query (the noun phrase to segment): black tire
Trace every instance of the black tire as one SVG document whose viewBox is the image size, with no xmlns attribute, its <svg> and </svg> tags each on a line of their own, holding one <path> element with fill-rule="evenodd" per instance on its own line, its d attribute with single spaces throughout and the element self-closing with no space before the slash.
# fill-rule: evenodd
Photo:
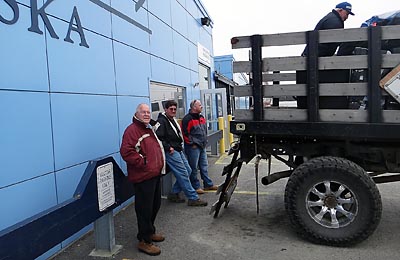
<svg viewBox="0 0 400 260">
<path fill-rule="evenodd" d="M 346 159 L 335 157 L 318 157 L 305 162 L 295 169 L 288 181 L 285 191 L 285 207 L 291 222 L 297 233 L 311 242 L 335 246 L 349 246 L 363 241 L 372 234 L 380 222 L 382 210 L 381 197 L 376 185 L 367 173 L 358 165 Z"/>
</svg>

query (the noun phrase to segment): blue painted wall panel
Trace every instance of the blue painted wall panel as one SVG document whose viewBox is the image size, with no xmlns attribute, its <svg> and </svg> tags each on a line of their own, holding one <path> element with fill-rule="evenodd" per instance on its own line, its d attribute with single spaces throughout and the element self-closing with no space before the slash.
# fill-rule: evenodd
<svg viewBox="0 0 400 260">
<path fill-rule="evenodd" d="M 0 188 L 9 185 L 19 182 L 47 173 L 54 171 L 53 160 L 52 139 L 50 113 L 50 102 L 48 93 L 15 92 L 13 91 L 0 91 L 0 155 L 1 161 Z"/>
<path fill-rule="evenodd" d="M 113 38 L 121 42 L 147 52 L 149 52 L 149 34 L 145 31 L 137 27 L 115 15 L 112 15 L 112 24 Z M 148 13 L 145 8 L 140 8 L 136 13 L 135 8 L 135 3 L 131 0 L 112 0 L 112 7 L 119 10 L 145 27 L 151 30 L 154 28 L 149 28 L 148 21 Z"/>
<path fill-rule="evenodd" d="M 117 152 L 119 149 L 118 121 L 117 117 L 116 98 L 112 96 L 69 94 L 51 94 L 53 113 L 53 129 L 54 139 L 55 169 L 57 170 L 72 166 L 93 159 Z"/>
<path fill-rule="evenodd" d="M 56 172 L 57 188 L 58 199 L 58 203 L 61 203 L 67 200 L 72 198 L 75 191 L 83 175 L 88 164 L 87 162 L 71 167 Z"/>
<path fill-rule="evenodd" d="M 49 174 L 28 181 L 16 184 L 15 185 L 0 189 L 0 198 L 9 198 L 0 200 L 0 207 L 2 211 L 8 214 L 0 214 L 0 231 L 23 220 L 41 212 L 57 204 L 56 197 L 54 174 Z"/>
<path fill-rule="evenodd" d="M 148 5 L 149 11 L 165 23 L 171 26 L 171 1 L 177 1 L 175 0 L 155 0 L 153 1 L 148 1 Z"/>
<path fill-rule="evenodd" d="M 20 12 L 19 20 L 13 25 L 7 25 L 0 22 L 1 43 L 0 54 L 1 59 L 0 66 L 1 75 L 0 80 L 0 89 L 12 89 L 27 90 L 48 91 L 49 87 L 48 83 L 47 70 L 45 38 L 41 35 L 36 33 L 32 33 L 27 30 L 30 26 L 30 9 L 18 4 Z M 3 10 L 10 10 L 9 6 L 2 2 L 2 15 L 8 19 L 12 19 L 12 13 L 3 15 Z"/>
<path fill-rule="evenodd" d="M 189 44 L 189 55 L 190 69 L 197 72 L 198 70 L 199 63 L 198 62 L 198 50 L 197 45 L 191 44 Z M 196 82 L 198 82 L 197 80 Z"/>
<path fill-rule="evenodd" d="M 218 73 L 222 74 L 228 78 L 232 80 L 233 80 L 233 55 L 226 55 L 222 56 L 214 57 L 215 69 Z"/>
<path fill-rule="evenodd" d="M 212 40 L 211 34 L 204 28 L 207 26 L 203 26 L 200 30 L 200 37 L 199 42 L 201 42 L 203 46 L 209 50 L 211 54 L 213 53 L 213 49 Z"/>
<path fill-rule="evenodd" d="M 173 37 L 174 47 L 173 45 L 174 53 L 174 62 L 183 66 L 187 68 L 191 67 L 190 66 L 189 51 L 189 44 L 192 45 L 186 39 L 179 34 L 174 31 L 173 33 Z"/>
<path fill-rule="evenodd" d="M 153 29 L 153 33 L 150 38 L 150 45 L 151 53 L 156 56 L 163 58 L 172 62 L 173 60 L 173 48 L 172 29 L 167 25 L 162 22 L 157 18 L 152 15 L 149 16 L 150 26 Z"/>
<path fill-rule="evenodd" d="M 177 2 L 179 2 L 185 9 L 186 7 L 186 0 L 177 0 Z"/>
<path fill-rule="evenodd" d="M 48 49 L 51 90 L 53 92 L 89 93 L 104 94 L 115 94 L 115 76 L 113 63 L 112 40 L 85 30 L 85 36 L 90 48 L 79 46 L 80 38 L 78 33 L 71 34 L 71 38 L 76 42 L 72 44 L 62 40 L 48 39 Z M 55 28 L 64 28 L 66 23 L 53 19 L 52 22 Z"/>
<path fill-rule="evenodd" d="M 181 4 L 174 0 L 172 0 L 171 3 L 172 24 L 172 28 L 179 32 L 182 35 L 187 38 L 188 36 L 187 17 L 187 12 Z"/>
<path fill-rule="evenodd" d="M 131 47 L 127 46 L 117 42 L 114 43 L 115 67 L 116 73 L 117 95 L 126 95 L 149 96 L 149 89 L 148 85 L 150 73 L 150 54 L 143 52 Z"/>
<path fill-rule="evenodd" d="M 189 13 L 193 18 L 190 19 L 191 21 L 194 17 L 194 19 L 200 19 L 200 12 L 197 5 L 196 6 L 195 0 L 187 0 L 186 3 L 186 8 Z"/>
<path fill-rule="evenodd" d="M 83 28 L 93 31 L 111 38 L 111 24 L 110 13 L 101 8 L 93 3 L 89 1 L 75 0 L 69 0 L 67 1 L 54 1 L 45 9 L 47 14 L 55 16 L 69 23 L 71 19 L 73 11 L 74 5 L 77 9 L 78 15 L 82 24 Z M 66 35 L 67 26 L 62 30 L 56 31 L 60 39 L 64 39 Z M 105 4 L 110 5 L 110 0 L 102 0 Z"/>
<path fill-rule="evenodd" d="M 188 87 L 192 86 L 191 83 L 190 73 L 192 73 L 187 69 L 176 65 L 174 66 L 175 72 L 175 76 L 176 74 L 175 84 L 179 86 Z"/>
<path fill-rule="evenodd" d="M 152 56 L 151 59 L 152 68 L 152 72 L 151 79 L 158 82 L 161 82 L 173 84 L 175 82 L 174 69 L 174 65 L 171 63 L 162 59 Z"/>
<path fill-rule="evenodd" d="M 199 41 L 200 35 L 199 30 L 201 27 L 200 23 L 191 16 L 192 15 L 187 14 L 188 28 L 188 37 L 192 43 L 194 43 L 196 46 Z M 201 19 L 197 17 L 196 19 Z"/>
</svg>

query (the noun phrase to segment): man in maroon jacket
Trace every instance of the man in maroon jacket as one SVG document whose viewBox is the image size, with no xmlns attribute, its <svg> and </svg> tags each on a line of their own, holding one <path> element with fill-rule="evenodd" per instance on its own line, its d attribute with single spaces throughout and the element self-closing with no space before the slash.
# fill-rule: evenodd
<svg viewBox="0 0 400 260">
<path fill-rule="evenodd" d="M 138 232 L 137 237 L 139 241 L 138 249 L 143 252 L 150 255 L 159 255 L 161 252 L 160 248 L 151 242 L 162 242 L 165 238 L 161 235 L 155 233 L 155 228 L 154 223 L 161 204 L 161 191 L 160 178 L 163 171 L 165 162 L 162 145 L 158 140 L 150 123 L 151 119 L 150 107 L 146 104 L 139 104 L 134 115 L 132 124 L 127 127 L 124 133 L 120 150 L 120 154 L 127 164 L 128 176 L 129 181 L 134 182 L 135 194 L 135 208 L 138 226 Z"/>
</svg>

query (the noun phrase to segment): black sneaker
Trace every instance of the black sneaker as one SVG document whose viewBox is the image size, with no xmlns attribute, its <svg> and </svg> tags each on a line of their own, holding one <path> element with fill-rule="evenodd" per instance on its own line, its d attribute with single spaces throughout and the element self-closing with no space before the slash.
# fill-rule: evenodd
<svg viewBox="0 0 400 260">
<path fill-rule="evenodd" d="M 172 202 L 178 203 L 182 203 L 185 202 L 185 199 L 180 197 L 179 192 L 178 194 L 172 193 L 170 193 L 167 197 L 168 200 Z"/>
<path fill-rule="evenodd" d="M 208 204 L 207 202 L 200 199 L 196 199 L 198 200 L 188 200 L 188 206 L 207 206 Z"/>
</svg>

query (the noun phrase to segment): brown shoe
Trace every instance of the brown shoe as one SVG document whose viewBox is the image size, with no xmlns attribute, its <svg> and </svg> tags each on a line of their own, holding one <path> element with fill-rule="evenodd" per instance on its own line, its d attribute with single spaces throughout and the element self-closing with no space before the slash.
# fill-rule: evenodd
<svg viewBox="0 0 400 260">
<path fill-rule="evenodd" d="M 196 189 L 197 194 L 204 194 L 204 190 L 200 188 Z"/>
<path fill-rule="evenodd" d="M 214 185 L 213 186 L 205 187 L 204 186 L 204 191 L 218 190 L 218 186 Z"/>
<path fill-rule="evenodd" d="M 154 234 L 151 236 L 151 240 L 154 242 L 161 242 L 165 240 L 165 237 L 160 234 Z"/>
<path fill-rule="evenodd" d="M 200 199 L 196 199 L 198 200 L 188 200 L 188 206 L 207 206 L 208 204 L 207 202 Z"/>
<path fill-rule="evenodd" d="M 139 251 L 143 252 L 149 255 L 154 256 L 159 255 L 161 252 L 160 248 L 157 246 L 151 243 L 147 243 L 144 241 L 140 241 L 138 245 L 138 247 Z"/>
<path fill-rule="evenodd" d="M 181 197 L 180 197 L 179 193 L 177 194 L 173 193 L 169 193 L 171 194 L 168 194 L 167 199 L 172 202 L 178 203 L 182 203 L 185 202 L 185 199 Z"/>
</svg>

